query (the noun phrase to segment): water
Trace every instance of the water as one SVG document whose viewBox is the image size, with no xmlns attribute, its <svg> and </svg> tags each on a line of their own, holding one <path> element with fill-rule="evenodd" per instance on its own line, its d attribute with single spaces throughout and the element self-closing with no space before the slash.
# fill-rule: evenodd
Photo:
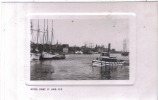
<svg viewBox="0 0 158 100">
<path fill-rule="evenodd" d="M 95 58 L 99 56 L 99 54 L 85 55 L 81 55 L 69 54 L 71 55 L 66 55 L 66 59 L 62 60 L 54 60 L 36 61 L 31 61 L 31 80 L 128 80 L 129 78 L 129 66 L 117 67 L 109 71 L 109 70 L 103 72 L 101 68 L 102 67 L 93 67 L 91 66 L 92 62 L 92 60 L 97 59 Z M 124 57 L 119 54 L 113 54 L 110 56 L 115 56 L 120 59 L 127 60 L 128 60 L 128 57 Z"/>
</svg>

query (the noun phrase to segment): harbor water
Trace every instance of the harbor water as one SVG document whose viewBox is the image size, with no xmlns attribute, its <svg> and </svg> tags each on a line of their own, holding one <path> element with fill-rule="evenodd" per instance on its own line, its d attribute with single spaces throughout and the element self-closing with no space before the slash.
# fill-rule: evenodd
<svg viewBox="0 0 158 100">
<path fill-rule="evenodd" d="M 60 60 L 46 60 L 40 61 L 42 60 L 32 61 L 30 62 L 31 66 L 30 65 L 31 73 L 31 80 L 128 80 L 129 78 L 129 67 L 128 65 L 120 67 L 120 66 L 113 69 L 109 71 L 102 72 L 102 71 L 101 67 L 92 67 L 92 60 L 97 59 L 95 58 L 99 57 L 99 54 L 68 54 L 67 56 L 66 54 L 66 59 Z M 116 57 L 119 59 L 130 61 L 128 56 L 121 56 L 121 54 L 112 54 L 110 55 Z"/>
</svg>

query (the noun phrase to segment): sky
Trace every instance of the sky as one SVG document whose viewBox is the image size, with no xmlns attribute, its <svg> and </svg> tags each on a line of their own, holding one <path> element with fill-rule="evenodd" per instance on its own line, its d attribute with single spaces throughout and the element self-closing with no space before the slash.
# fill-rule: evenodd
<svg viewBox="0 0 158 100">
<path fill-rule="evenodd" d="M 128 19 L 109 19 L 103 18 L 105 19 L 52 19 L 54 20 L 50 19 L 49 20 L 45 19 L 45 30 L 47 27 L 47 22 L 48 20 L 48 24 L 49 40 L 50 40 L 52 32 L 52 27 L 53 29 L 53 33 L 54 37 L 53 39 L 53 43 L 56 43 L 58 40 L 58 43 L 65 44 L 69 44 L 69 46 L 82 46 L 86 44 L 87 46 L 91 44 L 96 45 L 105 45 L 103 46 L 107 47 L 108 43 L 111 43 L 111 48 L 113 48 L 117 50 L 122 50 L 123 48 L 123 42 L 125 38 L 128 42 L 129 27 L 129 23 Z M 38 29 L 38 19 L 31 19 L 32 25 L 33 25 L 33 29 Z M 39 19 L 39 27 L 42 32 L 44 29 L 44 19 Z M 43 39 L 43 33 L 40 33 L 40 37 L 39 42 L 42 43 Z M 32 40 L 36 41 L 35 36 L 36 38 L 37 32 L 34 31 L 33 34 L 34 39 Z M 53 20 L 53 24 L 52 26 L 52 22 Z"/>
</svg>

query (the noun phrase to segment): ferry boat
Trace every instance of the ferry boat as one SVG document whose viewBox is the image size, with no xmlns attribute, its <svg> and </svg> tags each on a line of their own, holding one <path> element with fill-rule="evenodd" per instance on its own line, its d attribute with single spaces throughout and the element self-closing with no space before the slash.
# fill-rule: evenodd
<svg viewBox="0 0 158 100">
<path fill-rule="evenodd" d="M 102 52 L 100 56 L 101 57 L 95 58 L 97 59 L 92 61 L 92 66 L 101 66 L 99 67 L 109 65 L 113 66 L 117 66 L 120 65 L 120 66 L 124 64 L 126 62 L 123 60 L 119 60 L 115 57 L 110 57 L 110 53 L 106 52 Z"/>
<path fill-rule="evenodd" d="M 110 54 L 107 52 L 102 52 L 100 55 L 99 59 L 98 57 L 97 59 L 101 61 L 110 62 L 117 62 L 117 58 L 115 57 L 110 57 Z"/>
</svg>

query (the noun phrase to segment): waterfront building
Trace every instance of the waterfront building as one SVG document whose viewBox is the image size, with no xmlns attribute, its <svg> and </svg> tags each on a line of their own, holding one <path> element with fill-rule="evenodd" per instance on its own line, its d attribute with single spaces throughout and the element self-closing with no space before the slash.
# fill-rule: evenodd
<svg viewBox="0 0 158 100">
<path fill-rule="evenodd" d="M 68 44 L 64 44 L 62 45 L 63 49 L 63 53 L 67 54 L 69 51 L 69 45 Z"/>
</svg>

